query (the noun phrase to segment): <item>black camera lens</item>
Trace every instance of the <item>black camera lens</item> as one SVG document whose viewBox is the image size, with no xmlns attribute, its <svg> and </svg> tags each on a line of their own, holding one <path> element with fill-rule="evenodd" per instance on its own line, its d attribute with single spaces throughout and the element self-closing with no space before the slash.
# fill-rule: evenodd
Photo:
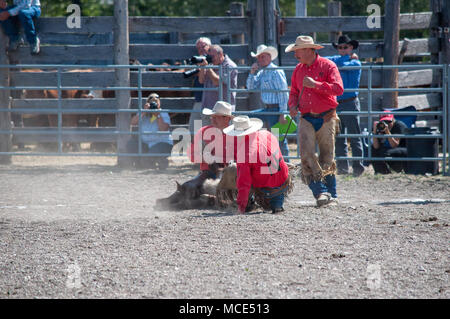
<svg viewBox="0 0 450 319">
<path fill-rule="evenodd" d="M 376 126 L 376 133 L 378 134 L 383 133 L 386 127 L 386 123 L 384 122 L 378 122 Z"/>
<path fill-rule="evenodd" d="M 191 64 L 195 64 L 202 63 L 205 58 L 204 56 L 192 56 L 190 60 Z"/>
<path fill-rule="evenodd" d="M 187 78 L 192 76 L 198 73 L 199 71 L 199 69 L 193 69 L 183 72 L 184 77 Z"/>
<path fill-rule="evenodd" d="M 205 60 L 209 63 L 213 62 L 212 61 L 212 57 L 209 55 L 205 55 L 207 56 L 192 56 L 190 60 L 190 64 L 197 64 L 201 63 Z"/>
<path fill-rule="evenodd" d="M 153 101 L 149 103 L 150 107 L 150 109 L 157 109 L 158 108 L 158 104 L 154 101 Z"/>
</svg>

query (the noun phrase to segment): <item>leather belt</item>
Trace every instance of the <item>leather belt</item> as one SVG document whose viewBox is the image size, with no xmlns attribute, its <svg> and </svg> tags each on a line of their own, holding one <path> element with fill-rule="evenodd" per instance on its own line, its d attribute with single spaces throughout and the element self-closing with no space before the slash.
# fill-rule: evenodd
<svg viewBox="0 0 450 319">
<path fill-rule="evenodd" d="M 279 105 L 277 104 L 265 104 L 265 107 L 266 109 L 279 108 Z"/>
<path fill-rule="evenodd" d="M 355 97 L 348 98 L 343 100 L 339 100 L 338 102 L 339 104 L 349 102 L 356 99 L 356 95 Z"/>
<path fill-rule="evenodd" d="M 274 194 L 283 192 L 287 187 L 288 187 L 290 178 L 289 179 L 289 175 L 286 180 L 283 184 L 278 187 L 272 188 L 268 187 L 256 188 L 254 189 L 262 195 L 265 196 L 273 197 Z M 268 194 L 260 191 L 262 190 L 268 192 L 270 193 Z"/>
</svg>

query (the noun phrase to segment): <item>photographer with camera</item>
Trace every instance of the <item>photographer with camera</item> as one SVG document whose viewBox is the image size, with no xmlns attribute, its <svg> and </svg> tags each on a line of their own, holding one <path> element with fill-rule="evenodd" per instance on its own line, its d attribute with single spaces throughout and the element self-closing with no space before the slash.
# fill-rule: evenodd
<svg viewBox="0 0 450 319">
<path fill-rule="evenodd" d="M 185 61 L 185 64 L 196 64 L 202 62 L 203 57 L 207 56 L 209 48 L 211 45 L 211 40 L 206 37 L 199 37 L 196 42 L 196 48 L 199 56 L 193 56 L 187 61 Z M 194 135 L 194 120 L 202 120 L 201 108 L 202 110 L 202 101 L 203 91 L 194 91 L 193 93 L 195 100 L 193 107 L 193 111 L 197 111 L 190 114 L 189 123 L 189 128 L 190 132 Z M 189 69 L 183 73 L 185 78 L 189 77 L 194 76 L 194 81 L 193 88 L 203 88 L 203 84 L 199 82 L 199 78 L 198 74 L 200 69 Z M 200 57 L 202 60 L 197 62 Z"/>
<path fill-rule="evenodd" d="M 170 125 L 170 115 L 166 112 L 141 112 L 141 126 L 142 135 L 141 139 L 142 143 L 142 153 L 159 153 L 170 154 L 172 150 L 173 144 L 172 137 L 168 134 L 154 134 L 157 132 L 162 132 L 169 131 Z M 168 156 L 153 156 L 134 157 L 134 165 L 138 168 L 153 168 L 166 169 L 168 166 Z M 145 110 L 161 110 L 161 105 L 159 95 L 155 93 L 151 93 L 148 97 L 144 107 Z M 137 134 L 131 138 L 127 145 L 127 152 L 132 153 L 138 153 L 139 141 Z M 139 125 L 139 115 L 137 114 L 131 118 L 131 125 L 133 126 Z"/>
<path fill-rule="evenodd" d="M 389 135 L 394 134 L 404 134 L 407 128 L 405 124 L 401 121 L 396 121 L 393 114 L 381 114 L 379 121 L 374 122 L 373 130 L 373 134 L 380 135 L 384 135 L 384 137 L 373 137 L 372 153 L 372 157 L 407 157 L 406 143 L 405 139 L 392 137 Z M 396 172 L 400 172 L 406 168 L 406 161 L 371 161 L 376 174 L 390 174 L 392 169 Z"/>
<path fill-rule="evenodd" d="M 230 78 L 230 88 L 237 89 L 237 79 L 238 73 L 236 69 L 230 71 L 227 69 L 238 66 L 223 52 L 223 49 L 218 45 L 213 45 L 209 47 L 208 54 L 211 58 L 211 63 L 208 63 L 206 58 L 200 63 L 197 65 L 204 66 L 211 64 L 217 66 L 222 66 L 223 70 L 222 80 L 223 90 L 223 99 L 226 100 L 228 96 L 228 89 L 227 85 L 228 81 L 228 75 Z M 213 69 L 210 68 L 206 69 L 200 69 L 199 74 L 199 82 L 202 83 L 204 88 L 216 88 L 220 85 L 219 69 Z M 204 91 L 202 98 L 202 108 L 213 109 L 214 106 L 219 99 L 219 91 L 213 90 L 209 91 Z M 231 104 L 233 113 L 235 110 L 235 104 L 236 92 L 231 92 L 231 98 L 228 102 Z"/>
</svg>

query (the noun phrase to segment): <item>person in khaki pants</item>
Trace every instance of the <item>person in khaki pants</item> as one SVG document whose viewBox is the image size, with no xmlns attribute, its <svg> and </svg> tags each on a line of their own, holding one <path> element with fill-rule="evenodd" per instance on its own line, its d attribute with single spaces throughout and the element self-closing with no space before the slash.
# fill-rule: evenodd
<svg viewBox="0 0 450 319">
<path fill-rule="evenodd" d="M 324 47 L 314 43 L 310 36 L 298 36 L 295 43 L 288 46 L 285 52 L 295 52 L 295 56 L 300 62 L 295 69 L 292 75 L 289 101 L 290 115 L 294 118 L 300 111 L 301 115 L 299 134 L 299 143 L 302 168 L 301 173 L 302 181 L 309 186 L 315 198 L 318 207 L 329 204 L 337 203 L 336 178 L 335 145 L 335 137 L 339 120 L 336 114 L 337 101 L 335 97 L 343 94 L 343 82 L 336 64 L 329 60 L 318 55 L 315 51 Z M 317 142 L 320 154 L 316 156 L 315 149 Z"/>
</svg>

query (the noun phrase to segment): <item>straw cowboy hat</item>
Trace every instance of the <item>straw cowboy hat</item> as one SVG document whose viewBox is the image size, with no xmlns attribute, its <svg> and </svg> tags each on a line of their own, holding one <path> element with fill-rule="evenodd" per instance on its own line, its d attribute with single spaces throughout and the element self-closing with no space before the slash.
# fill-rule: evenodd
<svg viewBox="0 0 450 319">
<path fill-rule="evenodd" d="M 257 47 L 257 53 L 251 52 L 251 56 L 255 58 L 257 58 L 260 54 L 265 53 L 269 53 L 271 57 L 271 60 L 273 60 L 278 56 L 278 52 L 276 48 L 271 46 L 267 46 L 263 44 L 262 44 Z"/>
<path fill-rule="evenodd" d="M 247 116 L 238 116 L 233 119 L 233 124 L 223 129 L 223 131 L 226 135 L 233 136 L 243 136 L 251 134 L 261 129 L 263 125 L 263 121 L 257 118 L 250 118 Z"/>
<path fill-rule="evenodd" d="M 205 115 L 221 115 L 233 117 L 232 112 L 232 106 L 228 103 L 224 101 L 217 101 L 212 110 L 208 108 L 204 108 L 201 112 Z"/>
<path fill-rule="evenodd" d="M 301 35 L 296 38 L 296 42 L 287 46 L 285 50 L 285 52 L 291 52 L 299 49 L 310 48 L 317 49 L 321 49 L 324 47 L 318 44 L 315 44 L 313 38 L 309 36 L 303 36 Z"/>
<path fill-rule="evenodd" d="M 352 45 L 353 49 L 357 49 L 359 45 L 359 42 L 355 40 L 351 40 L 349 36 L 348 38 L 348 35 L 343 35 L 338 38 L 338 42 L 337 44 L 333 42 L 333 44 L 332 42 L 333 47 L 337 49 L 338 45 L 344 44 L 348 44 Z"/>
</svg>

